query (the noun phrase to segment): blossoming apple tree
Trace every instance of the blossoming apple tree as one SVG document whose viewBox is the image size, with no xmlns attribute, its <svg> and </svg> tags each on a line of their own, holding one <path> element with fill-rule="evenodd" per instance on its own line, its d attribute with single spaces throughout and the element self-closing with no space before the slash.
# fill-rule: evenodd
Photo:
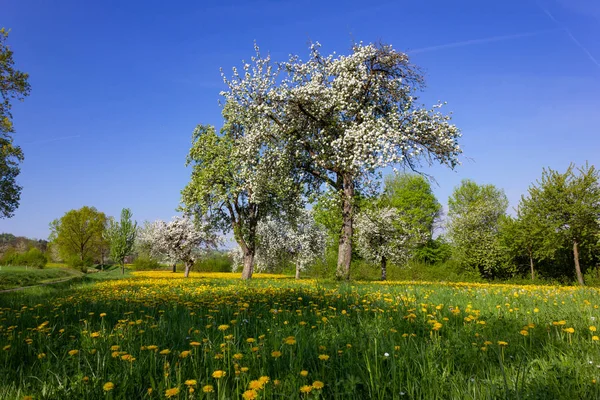
<svg viewBox="0 0 600 400">
<path fill-rule="evenodd" d="M 219 242 L 219 238 L 213 233 L 209 224 L 204 221 L 194 221 L 188 216 L 176 216 L 169 222 L 158 220 L 146 226 L 140 234 L 140 240 L 150 244 L 151 254 L 157 258 L 172 263 L 179 261 L 184 263 L 185 267 L 185 277 L 188 277 L 194 263 L 205 251 L 216 247 Z"/>
<path fill-rule="evenodd" d="M 319 43 L 311 44 L 307 62 L 292 54 L 287 62 L 273 63 L 269 55 L 263 57 L 255 45 L 256 55 L 240 71 L 234 67 L 231 77 L 223 76 L 229 90 L 221 92 L 230 111 L 231 123 L 245 127 L 243 151 L 240 155 L 247 155 L 247 163 L 252 164 L 262 148 L 271 148 L 284 153 L 302 175 L 303 183 L 313 193 L 328 185 L 341 196 L 342 220 L 336 277 L 348 279 L 351 258 L 354 214 L 353 198 L 356 190 L 372 188 L 382 168 L 389 166 L 416 169 L 424 161 L 428 163 L 438 162 L 453 168 L 458 164 L 460 130 L 450 122 L 451 117 L 441 112 L 442 103 L 428 109 L 417 102 L 416 92 L 423 87 L 423 79 L 418 69 L 409 63 L 408 56 L 388 45 L 355 43 L 349 55 L 322 55 Z"/>
</svg>

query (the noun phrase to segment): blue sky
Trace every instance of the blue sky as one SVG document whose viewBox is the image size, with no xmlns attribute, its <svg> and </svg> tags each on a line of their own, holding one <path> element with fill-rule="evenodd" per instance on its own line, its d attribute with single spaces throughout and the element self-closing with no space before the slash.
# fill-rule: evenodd
<svg viewBox="0 0 600 400">
<path fill-rule="evenodd" d="M 435 192 L 443 205 L 459 181 L 468 177 L 480 183 L 492 183 L 505 190 L 513 208 L 531 183 L 540 177 L 543 166 L 564 171 L 570 162 L 600 164 L 600 3 L 595 0 L 415 1 L 368 2 L 360 1 L 90 1 L 3 0 L 0 25 L 12 29 L 9 39 L 18 68 L 30 74 L 31 96 L 14 107 L 15 141 L 22 146 L 26 157 L 19 180 L 23 188 L 21 205 L 13 218 L 0 220 L 0 231 L 47 239 L 49 222 L 73 208 L 89 205 L 116 217 L 124 206 L 131 208 L 137 221 L 172 218 L 190 173 L 184 165 L 194 127 L 199 123 L 220 124 L 219 90 L 223 89 L 219 68 L 227 70 L 252 56 L 254 40 L 276 59 L 285 59 L 290 52 L 306 57 L 308 41 L 320 41 L 325 52 L 347 53 L 353 41 L 382 41 L 408 53 L 425 72 L 428 87 L 420 99 L 428 105 L 442 99 L 454 113 L 454 122 L 462 129 L 463 165 L 452 171 L 438 167 L 423 169 L 436 178 Z"/>
</svg>

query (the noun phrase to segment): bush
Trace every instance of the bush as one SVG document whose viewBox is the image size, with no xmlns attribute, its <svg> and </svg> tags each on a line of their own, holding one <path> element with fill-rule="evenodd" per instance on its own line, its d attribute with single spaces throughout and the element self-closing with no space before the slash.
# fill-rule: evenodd
<svg viewBox="0 0 600 400">
<path fill-rule="evenodd" d="M 231 256 L 226 253 L 220 252 L 213 252 L 202 258 L 196 261 L 194 265 L 194 270 L 204 272 L 231 272 L 233 263 Z"/>
<path fill-rule="evenodd" d="M 163 269 L 163 266 L 157 261 L 156 260 L 146 256 L 141 256 L 136 258 L 133 262 L 134 269 L 139 271 L 148 270 L 154 270 Z"/>
<path fill-rule="evenodd" d="M 88 268 L 92 267 L 93 263 L 93 260 L 89 257 L 82 260 L 77 256 L 73 256 L 68 260 L 68 265 L 72 267 L 73 268 L 80 269 L 82 273 L 87 273 Z"/>
<path fill-rule="evenodd" d="M 3 256 L 0 260 L 0 264 L 6 265 L 17 266 L 24 266 L 37 268 L 42 269 L 45 267 L 48 261 L 47 257 L 44 255 L 42 251 L 36 248 L 32 248 L 24 253 L 19 253 L 12 249 L 8 250 Z"/>
</svg>

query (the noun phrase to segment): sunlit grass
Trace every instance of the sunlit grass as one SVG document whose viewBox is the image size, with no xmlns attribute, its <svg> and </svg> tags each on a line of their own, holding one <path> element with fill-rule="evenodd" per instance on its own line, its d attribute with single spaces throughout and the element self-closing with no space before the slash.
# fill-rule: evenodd
<svg viewBox="0 0 600 400">
<path fill-rule="evenodd" d="M 210 399 L 249 398 L 271 399 L 292 398 L 415 399 L 456 398 L 598 398 L 600 394 L 595 381 L 600 378 L 600 349 L 596 328 L 600 314 L 599 290 L 568 287 L 473 284 L 368 283 L 338 284 L 259 275 L 249 283 L 239 280 L 239 273 L 194 273 L 186 280 L 180 272 L 135 272 L 129 278 L 109 280 L 62 292 L 0 295 L 0 398 L 149 398 Z"/>
</svg>

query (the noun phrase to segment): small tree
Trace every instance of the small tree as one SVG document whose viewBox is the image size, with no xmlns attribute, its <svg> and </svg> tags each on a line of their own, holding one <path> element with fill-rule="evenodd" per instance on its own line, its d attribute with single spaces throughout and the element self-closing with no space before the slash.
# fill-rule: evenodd
<svg viewBox="0 0 600 400">
<path fill-rule="evenodd" d="M 337 279 L 349 279 L 352 245 L 355 191 L 372 188 L 383 167 L 390 166 L 418 167 L 419 161 L 439 162 L 453 168 L 458 164 L 458 156 L 461 151 L 458 145 L 459 131 L 450 121 L 450 116 L 440 113 L 441 103 L 428 109 L 417 103 L 415 93 L 423 87 L 423 79 L 417 68 L 410 64 L 408 56 L 387 45 L 355 44 L 349 56 L 325 55 L 320 54 L 320 44 L 311 44 L 309 59 L 303 63 L 298 56 L 291 56 L 288 61 L 273 66 L 269 56 L 263 58 L 257 48 L 251 64 L 246 63 L 241 74 L 234 68 L 232 77 L 225 80 L 229 88 L 223 94 L 231 110 L 231 122 L 246 127 L 243 147 L 253 156 L 243 162 L 247 165 L 254 165 L 256 154 L 266 147 L 287 155 L 311 192 L 318 192 L 323 185 L 328 185 L 340 198 L 341 223 L 338 254 Z"/>
<path fill-rule="evenodd" d="M 307 266 L 324 256 L 328 238 L 324 227 L 315 222 L 311 211 L 301 210 L 297 216 L 291 220 L 281 219 L 270 217 L 259 223 L 258 230 L 259 243 L 257 253 L 257 266 L 261 271 L 276 268 L 282 261 L 289 260 L 295 265 L 295 278 L 299 280 L 301 272 L 305 270 Z"/>
<path fill-rule="evenodd" d="M 126 257 L 132 253 L 134 246 L 137 233 L 137 223 L 132 220 L 132 214 L 130 209 L 124 208 L 121 213 L 121 220 L 116 222 L 113 218 L 109 221 L 109 225 L 105 233 L 105 237 L 109 245 L 111 258 L 122 266 L 122 274 L 125 273 L 124 261 Z"/>
<path fill-rule="evenodd" d="M 105 214 L 92 207 L 85 206 L 77 210 L 71 210 L 59 219 L 53 221 L 50 225 L 51 234 L 50 239 L 58 248 L 61 256 L 63 260 L 71 260 L 76 259 L 83 265 L 90 263 L 98 256 L 104 240 L 103 236 L 107 221 Z"/>
<path fill-rule="evenodd" d="M 185 267 L 184 277 L 188 277 L 193 267 L 196 260 L 206 251 L 214 248 L 218 245 L 219 240 L 212 232 L 209 225 L 203 221 L 198 221 L 195 223 L 187 216 L 175 217 L 168 223 L 159 220 L 150 225 L 148 229 L 144 231 L 142 240 L 151 243 L 152 250 L 152 254 L 160 258 L 165 259 L 173 263 L 179 261 L 184 263 Z"/>
<path fill-rule="evenodd" d="M 469 180 L 463 180 L 460 186 L 455 189 L 449 200 L 449 215 L 448 234 L 454 246 L 454 256 L 461 263 L 469 268 L 478 270 L 482 276 L 489 278 L 499 275 L 503 265 L 503 252 L 500 245 L 498 232 L 500 219 L 505 215 L 508 205 L 508 200 L 503 190 L 499 189 L 492 185 L 481 185 Z"/>
<path fill-rule="evenodd" d="M 599 174 L 595 167 L 587 164 L 583 167 L 577 169 L 572 163 L 564 174 L 548 168 L 543 170 L 542 177 L 538 184 L 529 188 L 529 192 L 531 212 L 542 224 L 547 234 L 556 235 L 571 246 L 576 276 L 580 285 L 584 285 L 582 269 L 580 263 L 580 247 L 591 248 L 595 246 L 600 229 L 600 189 Z M 550 251 L 555 242 L 547 242 L 543 245 L 546 251 Z"/>
<path fill-rule="evenodd" d="M 366 259 L 381 264 L 381 280 L 387 280 L 387 265 L 389 261 L 399 264 L 406 262 L 418 244 L 424 243 L 428 234 L 412 229 L 411 223 L 406 221 L 400 210 L 390 207 L 375 208 L 362 210 L 356 217 L 357 243 L 359 253 Z"/>
</svg>

